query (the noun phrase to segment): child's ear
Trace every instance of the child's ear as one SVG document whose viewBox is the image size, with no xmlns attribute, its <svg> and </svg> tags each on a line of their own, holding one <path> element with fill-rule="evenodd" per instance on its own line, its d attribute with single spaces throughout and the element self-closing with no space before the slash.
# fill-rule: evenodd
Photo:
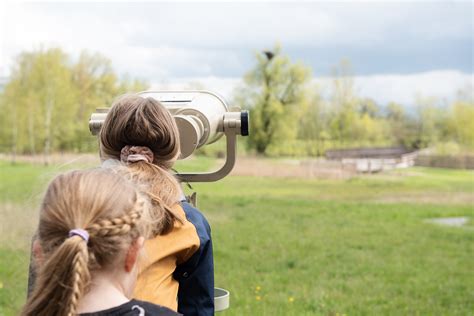
<svg viewBox="0 0 474 316">
<path fill-rule="evenodd" d="M 38 266 L 42 265 L 42 264 L 44 260 L 44 254 L 40 243 L 38 239 L 34 240 L 32 250 L 35 262 Z"/>
<path fill-rule="evenodd" d="M 144 243 L 144 237 L 139 237 L 132 243 L 127 253 L 125 260 L 125 267 L 124 267 L 126 272 L 131 272 L 133 269 L 137 261 L 140 251 L 143 247 Z"/>
</svg>

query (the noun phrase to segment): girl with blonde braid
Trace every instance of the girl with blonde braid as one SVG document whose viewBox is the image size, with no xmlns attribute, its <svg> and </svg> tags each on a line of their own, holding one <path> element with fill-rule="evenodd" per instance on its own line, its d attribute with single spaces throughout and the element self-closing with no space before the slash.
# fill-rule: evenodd
<svg viewBox="0 0 474 316">
<path fill-rule="evenodd" d="M 100 132 L 100 152 L 104 167 L 114 168 L 128 177 L 151 201 L 151 213 L 154 223 L 153 236 L 145 242 L 147 257 L 140 265 L 140 271 L 135 292 L 136 298 L 166 306 L 187 316 L 214 315 L 214 277 L 212 244 L 210 226 L 201 212 L 186 202 L 179 183 L 170 171 L 180 153 L 180 136 L 174 119 L 164 106 L 154 98 L 144 98 L 137 95 L 126 95 L 115 101 L 108 113 Z"/>
<path fill-rule="evenodd" d="M 131 183 L 115 173 L 102 169 L 95 169 L 86 171 L 74 171 L 58 176 L 50 183 L 41 205 L 38 235 L 33 245 L 33 250 L 37 275 L 34 289 L 22 311 L 22 315 L 34 316 L 107 315 L 179 315 L 175 312 L 162 306 L 131 299 L 137 276 L 137 260 L 145 239 L 148 235 L 149 227 L 148 204 Z"/>
</svg>

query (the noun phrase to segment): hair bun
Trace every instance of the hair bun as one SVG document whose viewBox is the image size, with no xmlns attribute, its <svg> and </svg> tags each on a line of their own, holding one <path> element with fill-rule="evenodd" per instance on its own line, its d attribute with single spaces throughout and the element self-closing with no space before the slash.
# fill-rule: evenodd
<svg viewBox="0 0 474 316">
<path fill-rule="evenodd" d="M 121 149 L 120 158 L 121 161 L 126 164 L 133 163 L 140 161 L 145 161 L 149 163 L 152 163 L 154 159 L 154 155 L 152 151 L 149 147 L 143 146 L 132 146 L 128 145 L 126 146 L 125 146 Z"/>
</svg>

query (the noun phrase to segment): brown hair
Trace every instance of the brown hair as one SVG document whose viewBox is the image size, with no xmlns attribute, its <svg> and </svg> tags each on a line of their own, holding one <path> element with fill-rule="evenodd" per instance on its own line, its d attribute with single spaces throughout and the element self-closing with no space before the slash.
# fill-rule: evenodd
<svg viewBox="0 0 474 316">
<path fill-rule="evenodd" d="M 102 159 L 110 158 L 120 160 L 122 149 L 127 146 L 140 146 L 147 147 L 154 153 L 152 162 L 142 161 L 127 164 L 126 174 L 150 197 L 152 205 L 152 217 L 159 225 L 154 228 L 154 235 L 167 233 L 172 229 L 175 222 L 181 220 L 171 211 L 171 207 L 179 201 L 181 191 L 179 183 L 169 171 L 180 153 L 179 133 L 175 121 L 171 115 L 161 103 L 152 98 L 144 98 L 137 95 L 125 95 L 116 100 L 109 111 L 100 132 L 100 151 Z"/>
<path fill-rule="evenodd" d="M 145 146 L 151 149 L 154 154 L 154 158 L 153 163 L 165 169 L 170 169 L 177 158 L 180 151 L 179 132 L 176 124 L 170 113 L 156 100 L 152 98 L 144 98 L 137 95 L 124 95 L 116 100 L 108 112 L 100 133 L 100 148 L 102 157 L 107 158 L 120 159 L 120 153 L 123 147 L 127 145 L 138 146 Z"/>
<path fill-rule="evenodd" d="M 78 302 L 87 290 L 91 277 L 91 271 L 116 266 L 118 261 L 124 260 L 124 253 L 135 239 L 141 236 L 147 237 L 147 209 L 145 201 L 137 192 L 133 185 L 118 175 L 103 169 L 96 169 L 84 171 L 74 171 L 58 176 L 50 183 L 41 205 L 38 238 L 44 257 L 44 262 L 40 265 L 35 287 L 22 311 L 22 315 L 76 315 Z M 91 236 L 88 241 L 77 235 L 68 236 L 73 229 L 83 229 Z"/>
</svg>

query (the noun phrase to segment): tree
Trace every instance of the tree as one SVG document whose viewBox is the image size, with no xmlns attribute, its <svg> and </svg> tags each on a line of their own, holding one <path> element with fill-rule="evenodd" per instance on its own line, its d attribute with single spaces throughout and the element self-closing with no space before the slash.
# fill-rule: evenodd
<svg viewBox="0 0 474 316">
<path fill-rule="evenodd" d="M 470 102 L 462 101 L 457 101 L 452 104 L 451 109 L 451 117 L 448 126 L 451 130 L 451 135 L 454 140 L 470 149 L 474 149 L 474 130 L 473 126 L 474 118 L 474 103 Z"/>
<path fill-rule="evenodd" d="M 89 131 L 85 126 L 90 114 L 98 108 L 110 106 L 115 98 L 121 94 L 142 91 L 148 89 L 148 84 L 140 80 L 124 77 L 120 80 L 114 71 L 110 60 L 106 57 L 98 53 L 91 53 L 87 51 L 83 51 L 78 60 L 72 67 L 72 78 L 75 91 L 76 101 L 75 118 L 73 123 L 74 137 L 68 140 L 68 147 L 80 151 L 92 149 L 90 145 L 94 146 L 95 142 Z"/>
<path fill-rule="evenodd" d="M 79 151 L 96 149 L 96 142 L 88 130 L 88 117 L 98 107 L 109 106 L 117 96 L 126 92 L 134 92 L 146 89 L 147 84 L 139 80 L 127 78 L 119 79 L 113 70 L 110 61 L 102 55 L 83 52 L 75 64 L 70 57 L 59 48 L 42 49 L 34 51 L 21 53 L 17 58 L 11 72 L 11 77 L 0 97 L 0 108 L 3 114 L 1 119 L 2 127 L 0 131 L 0 140 L 5 144 L 0 150 L 10 149 L 13 154 L 20 153 L 34 154 L 43 151 L 46 163 L 50 152 L 57 150 L 72 150 Z"/>
<path fill-rule="evenodd" d="M 423 97 L 420 95 L 417 96 L 417 109 L 416 116 L 417 114 L 416 128 L 417 134 L 416 147 L 421 148 L 427 147 L 436 143 L 441 139 L 441 134 L 446 122 L 446 111 L 442 110 L 438 99 L 434 97 Z"/>
<path fill-rule="evenodd" d="M 365 99 L 360 99 L 358 102 L 358 112 L 361 116 L 366 115 L 367 115 L 372 118 L 378 118 L 380 114 L 380 108 L 378 104 L 373 100 L 369 98 L 363 98 Z"/>
<path fill-rule="evenodd" d="M 299 122 L 298 129 L 298 138 L 306 142 L 309 142 L 312 149 L 309 153 L 310 154 L 318 156 L 322 155 L 324 150 L 326 140 L 329 139 L 328 130 L 328 119 L 327 102 L 322 97 L 319 91 L 318 87 L 311 87 L 307 93 L 307 105 Z"/>
<path fill-rule="evenodd" d="M 240 90 L 236 100 L 250 110 L 251 124 L 251 132 L 248 144 L 260 154 L 266 154 L 269 146 L 277 146 L 279 142 L 296 138 L 297 130 L 297 121 L 301 114 L 302 104 L 305 100 L 305 86 L 311 77 L 309 68 L 301 64 L 291 62 L 289 58 L 281 53 L 281 49 L 278 45 L 271 51 L 256 54 L 256 66 L 244 78 L 245 86 Z"/>
<path fill-rule="evenodd" d="M 358 115 L 357 108 L 357 98 L 354 91 L 354 86 L 352 66 L 348 60 L 342 60 L 339 65 L 335 66 L 332 72 L 333 79 L 332 94 L 330 103 L 331 107 L 330 130 L 331 138 L 338 141 L 341 146 L 352 142 L 358 138 L 355 132 L 355 122 Z"/>
</svg>

